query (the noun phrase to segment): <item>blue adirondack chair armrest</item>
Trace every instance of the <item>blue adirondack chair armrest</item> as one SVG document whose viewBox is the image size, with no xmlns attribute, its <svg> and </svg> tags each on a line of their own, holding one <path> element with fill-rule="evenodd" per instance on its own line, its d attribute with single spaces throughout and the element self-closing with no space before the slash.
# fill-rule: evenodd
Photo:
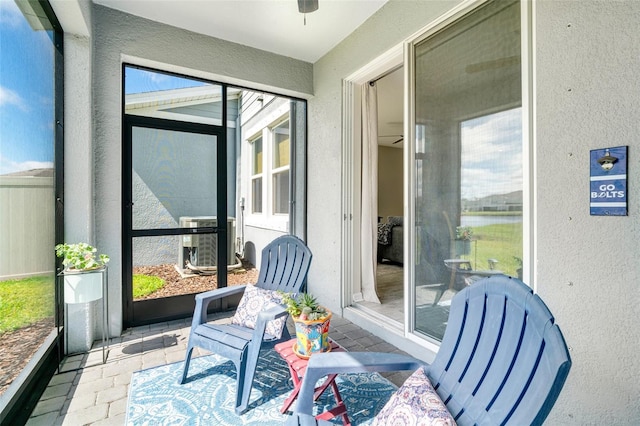
<svg viewBox="0 0 640 426">
<path fill-rule="evenodd" d="M 251 348 L 250 351 L 260 350 L 260 346 L 263 339 L 268 322 L 280 318 L 289 314 L 283 305 L 277 305 L 258 313 L 258 317 L 255 328 L 253 330 L 253 336 L 249 345 L 250 347 L 254 346 L 257 348 Z"/>
<path fill-rule="evenodd" d="M 288 315 L 285 306 L 281 305 L 278 305 L 264 310 L 259 313 L 257 319 L 252 341 L 260 342 L 264 337 L 266 326 L 268 322 L 282 317 Z"/>
<path fill-rule="evenodd" d="M 262 311 L 258 315 L 258 323 L 264 320 L 265 324 L 269 321 L 280 318 L 289 314 L 286 309 L 285 305 L 278 305 Z"/>
<path fill-rule="evenodd" d="M 428 364 L 410 356 L 392 353 L 372 352 L 333 352 L 314 354 L 309 360 L 294 412 L 295 421 L 304 421 L 308 416 L 312 418 L 315 386 L 319 379 L 330 374 L 339 374 L 373 372 L 385 372 L 409 370 L 415 370 Z"/>
<path fill-rule="evenodd" d="M 220 288 L 197 294 L 195 297 L 196 303 L 192 324 L 192 330 L 198 325 L 206 323 L 207 319 L 207 309 L 209 304 L 213 301 L 237 294 L 244 293 L 245 289 L 247 285 L 238 285 L 240 286 L 235 286 Z"/>
</svg>

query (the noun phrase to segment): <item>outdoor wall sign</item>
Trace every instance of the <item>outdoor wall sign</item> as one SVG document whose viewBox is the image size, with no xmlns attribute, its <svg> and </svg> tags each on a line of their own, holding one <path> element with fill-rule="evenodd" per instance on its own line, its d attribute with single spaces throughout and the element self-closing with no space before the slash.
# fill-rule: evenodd
<svg viewBox="0 0 640 426">
<path fill-rule="evenodd" d="M 590 215 L 624 216 L 628 215 L 627 202 L 627 146 L 590 150 Z"/>
</svg>

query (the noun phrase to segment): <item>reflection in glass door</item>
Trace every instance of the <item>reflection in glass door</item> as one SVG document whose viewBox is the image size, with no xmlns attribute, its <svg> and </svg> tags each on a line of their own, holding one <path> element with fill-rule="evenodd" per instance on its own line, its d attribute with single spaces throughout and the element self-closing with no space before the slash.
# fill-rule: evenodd
<svg viewBox="0 0 640 426">
<path fill-rule="evenodd" d="M 412 251 L 414 258 L 412 312 L 414 330 L 420 334 L 441 341 L 446 326 L 451 298 L 460 290 L 489 275 L 501 273 L 517 276 L 521 274 L 523 243 L 522 239 L 523 179 L 520 43 L 520 3 L 516 1 L 495 1 L 486 3 L 461 18 L 443 30 L 417 41 L 413 47 L 415 82 L 414 103 L 415 137 L 412 149 L 413 169 L 411 179 L 415 228 Z"/>
</svg>

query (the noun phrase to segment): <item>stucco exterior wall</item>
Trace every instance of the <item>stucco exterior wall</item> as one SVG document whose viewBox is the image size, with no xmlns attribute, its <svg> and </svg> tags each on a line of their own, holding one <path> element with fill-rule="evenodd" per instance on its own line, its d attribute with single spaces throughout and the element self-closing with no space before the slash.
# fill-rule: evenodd
<svg viewBox="0 0 640 426">
<path fill-rule="evenodd" d="M 110 265 L 109 284 L 111 334 L 118 335 L 122 327 L 122 277 L 121 164 L 122 153 L 121 92 L 121 65 L 123 61 L 150 66 L 156 66 L 162 69 L 223 82 L 248 85 L 258 89 L 265 89 L 299 97 L 311 95 L 312 89 L 312 65 L 307 63 L 236 44 L 200 35 L 126 14 L 94 4 L 92 13 L 93 29 L 92 45 L 93 53 L 93 93 L 95 200 L 96 243 L 102 252 L 112 254 Z M 75 207 L 67 205 L 65 210 Z M 82 116 L 76 119 L 90 119 Z"/>
<path fill-rule="evenodd" d="M 637 355 L 640 338 L 640 268 L 637 261 L 640 199 L 637 194 L 640 182 L 638 163 L 640 149 L 638 116 L 640 109 L 638 98 L 640 61 L 638 24 L 640 20 L 640 3 L 632 1 L 613 2 L 589 0 L 580 2 L 542 1 L 536 3 L 536 122 L 536 230 L 537 256 L 535 266 L 537 290 L 555 315 L 571 351 L 573 366 L 565 388 L 548 424 L 640 424 L 640 360 Z M 589 216 L 589 150 L 629 144 L 628 182 L 629 217 Z"/>
<path fill-rule="evenodd" d="M 91 71 L 91 41 L 89 37 L 65 33 L 64 39 L 65 50 L 64 55 L 64 80 L 65 102 L 64 112 L 65 116 L 64 128 L 65 142 L 65 167 L 64 174 L 65 186 L 64 190 L 65 198 L 65 241 L 94 243 L 93 178 L 92 135 L 93 127 L 92 120 L 86 119 L 86 115 L 92 110 Z"/>
</svg>

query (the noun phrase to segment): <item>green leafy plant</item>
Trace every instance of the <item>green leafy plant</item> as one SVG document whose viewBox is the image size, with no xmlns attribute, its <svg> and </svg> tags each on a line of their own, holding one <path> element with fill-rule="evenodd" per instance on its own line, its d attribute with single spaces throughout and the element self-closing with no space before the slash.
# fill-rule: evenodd
<svg viewBox="0 0 640 426">
<path fill-rule="evenodd" d="M 460 226 L 456 227 L 456 234 L 455 239 L 458 240 L 465 240 L 470 241 L 472 238 L 473 234 L 473 230 L 471 227 L 467 226 Z"/>
<path fill-rule="evenodd" d="M 106 265 L 109 261 L 109 257 L 105 254 L 97 255 L 97 249 L 86 243 L 82 243 L 66 244 L 58 244 L 55 248 L 56 256 L 63 259 L 62 263 L 66 270 L 70 269 L 75 270 L 86 270 L 95 269 Z"/>
<path fill-rule="evenodd" d="M 283 293 L 283 302 L 285 303 L 287 311 L 291 316 L 297 319 L 308 321 L 320 320 L 324 318 L 328 315 L 328 311 L 317 302 L 316 298 L 308 293 L 300 293 L 296 295 L 293 295 L 289 293 Z"/>
</svg>

